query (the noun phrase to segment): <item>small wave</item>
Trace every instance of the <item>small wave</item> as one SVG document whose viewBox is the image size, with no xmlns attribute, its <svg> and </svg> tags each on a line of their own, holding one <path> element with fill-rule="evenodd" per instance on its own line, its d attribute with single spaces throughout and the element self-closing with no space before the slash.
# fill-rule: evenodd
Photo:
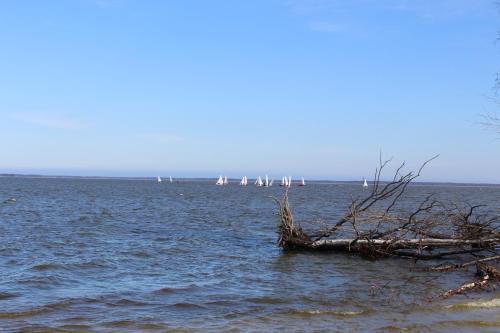
<svg viewBox="0 0 500 333">
<path fill-rule="evenodd" d="M 155 293 L 162 294 L 171 294 L 176 292 L 178 290 L 174 288 L 165 287 L 155 291 Z"/>
<path fill-rule="evenodd" d="M 286 311 L 283 313 L 290 315 L 296 315 L 306 317 L 310 317 L 327 315 L 341 317 L 352 317 L 366 314 L 369 312 L 364 310 L 354 311 L 327 310 L 303 310 L 294 309 Z"/>
<path fill-rule="evenodd" d="M 111 327 L 123 327 L 134 326 L 135 324 L 135 322 L 131 320 L 115 320 L 117 321 L 113 321 L 104 323 L 104 326 Z"/>
<path fill-rule="evenodd" d="M 82 324 L 69 324 L 65 325 L 62 325 L 60 328 L 64 330 L 67 330 L 75 332 L 87 331 L 91 329 L 91 326 Z"/>
<path fill-rule="evenodd" d="M 90 222 L 92 221 L 90 217 L 86 216 L 81 216 L 75 219 L 70 220 L 69 222 L 72 223 L 85 223 Z"/>
<path fill-rule="evenodd" d="M 15 298 L 19 296 L 19 295 L 11 293 L 5 292 L 0 292 L 0 300 L 5 300 Z"/>
<path fill-rule="evenodd" d="M 92 260 L 94 261 L 81 262 L 70 265 L 76 269 L 85 269 L 102 268 L 109 267 L 105 264 L 104 260 Z"/>
<path fill-rule="evenodd" d="M 112 305 L 117 306 L 145 306 L 149 304 L 144 302 L 133 300 L 127 299 L 123 298 L 125 299 L 121 299 L 116 302 L 112 303 Z M 108 305 L 110 304 L 109 302 Z"/>
<path fill-rule="evenodd" d="M 139 329 L 144 330 L 163 330 L 168 328 L 169 327 L 165 325 L 160 323 L 145 323 L 137 325 Z"/>
<path fill-rule="evenodd" d="M 260 304 L 284 304 L 289 303 L 289 301 L 285 299 L 273 297 L 265 296 L 261 297 L 257 297 L 246 299 L 250 302 Z"/>
<path fill-rule="evenodd" d="M 458 303 L 446 306 L 447 309 L 457 309 L 478 308 L 495 308 L 500 307 L 500 298 L 494 298 L 496 299 L 486 300 L 481 300 L 469 302 L 462 303 Z"/>
<path fill-rule="evenodd" d="M 202 306 L 197 304 L 186 302 L 180 302 L 172 305 L 170 306 L 173 307 L 183 309 L 203 309 L 206 308 Z"/>
<path fill-rule="evenodd" d="M 150 254 L 144 251 L 135 251 L 137 252 L 132 252 L 133 255 L 137 257 L 145 258 L 150 257 Z"/>
<path fill-rule="evenodd" d="M 380 328 L 379 331 L 384 332 L 402 332 L 411 331 L 411 329 L 403 327 L 391 325 L 389 326 L 385 326 Z"/>
<path fill-rule="evenodd" d="M 154 292 L 154 293 L 159 294 L 168 295 L 166 294 L 171 294 L 179 292 L 187 291 L 191 291 L 197 288 L 198 288 L 198 286 L 194 284 L 192 284 L 185 287 L 174 288 L 170 287 L 164 287 L 155 291 Z"/>
<path fill-rule="evenodd" d="M 37 277 L 20 280 L 16 282 L 23 285 L 28 285 L 33 286 L 39 288 L 43 288 L 50 287 L 63 284 L 62 283 L 62 279 L 56 276 L 50 275 L 52 276 L 47 276 Z"/>
<path fill-rule="evenodd" d="M 31 269 L 38 271 L 42 271 L 58 269 L 62 268 L 62 266 L 58 264 L 52 263 L 41 263 L 43 264 L 38 264 L 31 267 Z"/>
<path fill-rule="evenodd" d="M 74 300 L 70 299 L 68 300 L 64 300 L 60 302 L 45 305 L 25 310 L 13 312 L 0 312 L 0 318 L 15 318 L 30 317 L 38 315 L 43 314 L 65 308 L 69 306 L 74 303 Z"/>
<path fill-rule="evenodd" d="M 235 302 L 230 300 L 213 300 L 215 301 L 210 301 L 203 303 L 209 306 L 230 306 L 234 305 Z"/>
<path fill-rule="evenodd" d="M 107 217 L 111 217 L 113 216 L 112 212 L 108 209 L 107 208 L 103 208 L 101 211 L 101 216 Z"/>
</svg>

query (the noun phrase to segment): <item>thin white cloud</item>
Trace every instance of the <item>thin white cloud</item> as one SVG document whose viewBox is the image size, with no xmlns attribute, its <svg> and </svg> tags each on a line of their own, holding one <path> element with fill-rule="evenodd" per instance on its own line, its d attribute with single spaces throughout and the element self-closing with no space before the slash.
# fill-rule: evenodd
<svg viewBox="0 0 500 333">
<path fill-rule="evenodd" d="M 161 132 L 146 132 L 148 133 L 143 133 L 140 135 L 141 137 L 154 142 L 167 144 L 168 143 L 173 143 L 183 141 L 183 138 L 177 135 L 169 133 Z"/>
<path fill-rule="evenodd" d="M 126 1 L 122 0 L 92 0 L 94 1 L 90 1 L 98 7 L 103 8 L 114 8 L 119 7 L 124 5 Z"/>
<path fill-rule="evenodd" d="M 495 2 L 491 0 L 348 0 L 289 0 L 284 4 L 295 13 L 302 16 L 327 15 L 351 15 L 354 20 L 357 12 L 368 10 L 397 11 L 410 13 L 421 19 L 445 19 L 475 15 L 490 15 L 495 8 Z"/>
<path fill-rule="evenodd" d="M 345 26 L 331 22 L 325 21 L 315 21 L 309 23 L 309 29 L 313 31 L 321 32 L 332 33 L 340 32 L 345 30 Z"/>
<path fill-rule="evenodd" d="M 393 1 L 388 1 L 387 8 L 394 10 L 412 13 L 418 17 L 424 19 L 443 19 L 474 15 L 480 15 L 488 12 L 492 9 L 493 1 L 489 0 L 423 0 L 419 1 L 397 0 L 391 0 Z"/>
<path fill-rule="evenodd" d="M 79 129 L 87 126 L 79 120 L 65 116 L 51 114 L 39 113 L 17 113 L 13 115 L 13 119 L 27 123 L 44 127 L 58 129 L 64 129 L 68 130 L 73 129 Z"/>
</svg>

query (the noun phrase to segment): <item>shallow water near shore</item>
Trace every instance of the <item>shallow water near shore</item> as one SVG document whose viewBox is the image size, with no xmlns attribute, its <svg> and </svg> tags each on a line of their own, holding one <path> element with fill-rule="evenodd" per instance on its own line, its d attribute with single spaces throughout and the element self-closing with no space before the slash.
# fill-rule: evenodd
<svg viewBox="0 0 500 333">
<path fill-rule="evenodd" d="M 0 203 L 0 332 L 111 332 L 284 331 L 467 332 L 498 332 L 500 328 L 500 292 L 486 292 L 444 300 L 428 300 L 448 288 L 473 279 L 473 271 L 456 274 L 431 273 L 420 270 L 413 262 L 395 259 L 371 261 L 352 255 L 328 253 L 284 253 L 277 248 L 275 206 L 269 196 L 281 196 L 284 190 L 278 186 L 269 188 L 241 187 L 235 183 L 222 187 L 203 181 L 185 181 L 159 184 L 150 180 L 54 178 L 2 177 L 0 181 L 0 202 L 14 196 L 16 203 Z M 289 194 L 294 216 L 306 229 L 322 220 L 332 222 L 344 212 L 351 194 L 362 195 L 361 184 L 311 183 L 304 187 L 292 187 Z M 491 211 L 500 212 L 500 186 L 415 185 L 410 187 L 404 205 L 411 207 L 431 192 L 446 198 L 486 204 Z"/>
</svg>

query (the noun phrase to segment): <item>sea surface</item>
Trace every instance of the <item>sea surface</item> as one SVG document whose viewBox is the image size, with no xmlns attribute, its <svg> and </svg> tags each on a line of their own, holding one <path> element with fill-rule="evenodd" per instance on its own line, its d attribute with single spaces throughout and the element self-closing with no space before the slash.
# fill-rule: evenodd
<svg viewBox="0 0 500 333">
<path fill-rule="evenodd" d="M 0 332 L 270 332 L 500 332 L 500 292 L 484 292 L 444 300 L 436 297 L 442 291 L 473 279 L 473 271 L 454 273 L 430 273 L 420 269 L 428 264 L 399 259 L 367 260 L 354 255 L 330 253 L 284 253 L 276 245 L 276 208 L 271 196 L 281 196 L 284 190 L 277 185 L 270 188 L 241 187 L 234 181 L 224 188 L 207 181 L 183 181 L 159 184 L 152 180 L 0 177 Z M 319 224 L 333 222 L 344 212 L 351 195 L 363 195 L 361 184 L 311 183 L 304 187 L 291 187 L 289 195 L 295 219 L 307 229 Z M 430 193 L 449 199 L 488 204 L 487 211 L 500 213 L 500 186 L 415 185 L 409 188 L 405 203 L 410 207 Z M 18 199 L 15 203 L 2 202 L 11 197 Z"/>
</svg>

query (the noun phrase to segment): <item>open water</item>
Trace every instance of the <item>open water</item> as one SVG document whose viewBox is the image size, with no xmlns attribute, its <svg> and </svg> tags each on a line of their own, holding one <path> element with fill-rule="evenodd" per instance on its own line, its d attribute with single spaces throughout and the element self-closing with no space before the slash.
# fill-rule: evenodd
<svg viewBox="0 0 500 333">
<path fill-rule="evenodd" d="M 262 332 L 271 331 L 294 332 L 500 332 L 500 292 L 486 292 L 444 300 L 432 298 L 447 288 L 454 287 L 473 278 L 473 271 L 456 274 L 424 272 L 411 261 L 390 259 L 371 261 L 352 255 L 329 253 L 284 253 L 277 248 L 275 206 L 270 196 L 281 196 L 283 189 L 278 186 L 269 188 L 241 187 L 234 183 L 220 188 L 207 181 L 186 181 L 160 184 L 148 180 L 2 177 L 0 183 L 0 332 Z M 309 221 L 333 221 L 344 212 L 350 195 L 362 194 L 360 184 L 310 183 L 305 188 L 291 187 L 290 200 L 295 217 L 307 228 Z M 411 187 L 406 203 L 410 206 L 429 193 L 473 203 L 486 203 L 492 212 L 500 212 L 500 186 L 477 186 L 428 185 Z M 11 197 L 16 197 L 17 203 L 1 203 Z"/>
</svg>

